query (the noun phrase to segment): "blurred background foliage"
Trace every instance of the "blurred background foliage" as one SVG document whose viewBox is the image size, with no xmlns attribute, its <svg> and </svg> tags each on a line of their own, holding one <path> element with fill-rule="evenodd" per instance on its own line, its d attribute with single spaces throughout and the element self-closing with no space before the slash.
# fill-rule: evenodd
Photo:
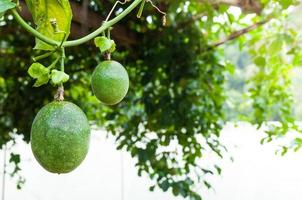
<svg viewBox="0 0 302 200">
<path fill-rule="evenodd" d="M 302 118 L 301 94 L 292 94 L 299 89 L 301 81 L 299 68 L 302 62 L 301 37 L 299 30 L 299 14 L 302 9 L 295 0 L 279 0 L 239 1 L 234 5 L 228 1 L 180 0 L 154 2 L 167 12 L 167 27 L 162 26 L 161 16 L 149 5 L 145 10 L 142 18 L 137 20 L 135 11 L 119 24 L 134 35 L 135 40 L 130 43 L 117 43 L 118 52 L 113 54 L 113 58 L 121 63 L 126 67 L 130 77 L 131 85 L 126 99 L 117 106 L 109 107 L 100 104 L 93 95 L 90 88 L 90 77 L 93 70 L 103 59 L 97 48 L 90 44 L 67 49 L 66 71 L 72 78 L 65 86 L 66 99 L 80 105 L 93 124 L 105 128 L 111 134 L 115 136 L 118 149 L 126 149 L 137 161 L 138 174 L 148 174 L 155 184 L 150 187 L 151 192 L 156 187 L 193 200 L 199 200 L 203 195 L 197 190 L 201 187 L 212 188 L 207 179 L 208 175 L 219 175 L 222 169 L 215 163 L 205 163 L 200 160 L 203 156 L 214 153 L 217 157 L 229 157 L 227 149 L 219 140 L 220 131 L 227 121 L 247 121 L 266 129 L 267 137 L 262 139 L 263 143 L 286 136 L 293 138 L 292 143 L 283 145 L 281 153 L 285 154 L 289 150 L 298 150 L 302 144 L 302 140 L 298 136 L 301 131 L 296 122 Z M 37 88 L 32 88 L 33 82 L 27 74 L 27 70 L 31 63 L 31 58 L 39 53 L 32 50 L 34 38 L 15 23 L 12 16 L 7 14 L 0 23 L 0 145 L 14 140 L 13 134 L 20 134 L 24 136 L 24 140 L 29 142 L 30 129 L 33 118 L 41 107 L 52 100 L 56 89 L 50 85 Z M 105 17 L 113 3 L 91 0 L 90 5 L 92 11 Z M 16 154 L 10 161 L 18 167 L 20 159 Z M 51 60 L 44 60 L 46 66 Z"/>
</svg>

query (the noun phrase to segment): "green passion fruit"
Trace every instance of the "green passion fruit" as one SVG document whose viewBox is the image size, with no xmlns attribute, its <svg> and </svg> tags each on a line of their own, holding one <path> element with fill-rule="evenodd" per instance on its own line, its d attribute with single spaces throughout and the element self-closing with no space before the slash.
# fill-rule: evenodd
<svg viewBox="0 0 302 200">
<path fill-rule="evenodd" d="M 90 127 L 86 116 L 80 108 L 71 102 L 63 101 L 55 101 L 48 104 L 39 111 L 34 120 L 31 129 L 31 146 L 33 154 L 42 167 L 46 169 L 47 171 L 60 174 L 70 172 L 79 166 L 86 156 L 88 151 L 90 139 Z"/>
<path fill-rule="evenodd" d="M 103 104 L 110 105 L 114 105 L 120 102 L 126 95 L 128 91 L 129 87 L 129 79 L 128 74 L 124 67 L 118 62 L 109 60 L 110 61 L 105 61 L 99 64 L 93 72 L 91 81 L 92 89 L 95 95 Z"/>
</svg>

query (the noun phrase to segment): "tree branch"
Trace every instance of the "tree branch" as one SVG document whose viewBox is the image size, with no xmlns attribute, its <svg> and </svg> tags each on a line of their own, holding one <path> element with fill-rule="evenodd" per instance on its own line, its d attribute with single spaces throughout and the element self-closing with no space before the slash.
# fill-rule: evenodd
<svg viewBox="0 0 302 200">
<path fill-rule="evenodd" d="M 270 18 L 263 20 L 256 23 L 248 27 L 244 28 L 240 30 L 235 31 L 225 38 L 221 39 L 220 41 L 216 42 L 212 45 L 211 46 L 213 47 L 217 47 L 225 43 L 233 40 L 253 30 L 267 23 L 272 19 Z"/>
</svg>

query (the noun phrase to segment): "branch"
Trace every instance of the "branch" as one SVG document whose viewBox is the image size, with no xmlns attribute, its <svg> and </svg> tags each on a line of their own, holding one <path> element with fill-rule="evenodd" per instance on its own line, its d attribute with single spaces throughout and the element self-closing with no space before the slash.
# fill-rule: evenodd
<svg viewBox="0 0 302 200">
<path fill-rule="evenodd" d="M 70 0 L 70 2 L 73 13 L 77 13 L 77 15 L 74 15 L 72 19 L 72 23 L 70 37 L 71 39 L 75 39 L 80 38 L 89 33 L 89 30 L 94 30 L 98 28 L 105 19 L 103 15 L 98 12 L 83 7 L 78 3 L 74 0 Z M 129 29 L 121 24 L 115 24 L 113 29 L 112 34 L 115 40 L 117 40 L 120 46 L 129 47 L 132 45 L 137 43 L 137 36 L 133 31 L 129 31 Z M 20 0 L 20 7 L 22 8 L 19 13 L 22 18 L 27 21 L 33 21 L 32 16 L 30 13 L 24 0 Z M 0 31 L 0 36 L 3 31 L 6 32 L 13 33 L 16 31 L 11 28 L 6 28 Z M 83 21 L 82 14 L 80 14 L 88 9 L 89 10 L 87 14 L 87 21 Z M 109 2 L 102 0 L 103 4 L 102 8 L 106 9 L 109 7 Z M 108 6 L 104 7 L 107 2 Z M 83 32 L 83 28 L 86 30 Z M 8 29 L 12 29 L 9 32 Z M 26 31 L 23 28 L 22 31 Z M 97 2 L 99 1 L 94 1 Z M 111 2 L 110 5 L 111 7 Z"/>
<path fill-rule="evenodd" d="M 103 23 L 103 25 L 93 32 L 86 36 L 77 40 L 67 41 L 62 44 L 62 48 L 63 47 L 77 46 L 91 40 L 99 35 L 104 31 L 118 22 L 131 12 L 135 7 L 137 7 L 142 0 L 135 0 L 132 4 L 121 13 L 110 21 Z M 54 46 L 59 46 L 60 44 L 61 43 L 57 41 L 47 37 L 37 31 L 25 22 L 15 9 L 11 9 L 12 13 L 17 22 L 25 29 L 39 39 L 48 44 Z"/>
<path fill-rule="evenodd" d="M 272 19 L 270 18 L 268 19 L 266 19 L 262 21 L 256 23 L 248 27 L 244 28 L 240 30 L 238 30 L 230 34 L 230 35 L 223 39 L 211 45 L 213 47 L 217 47 L 225 43 L 233 40 L 253 30 L 267 23 Z"/>
</svg>

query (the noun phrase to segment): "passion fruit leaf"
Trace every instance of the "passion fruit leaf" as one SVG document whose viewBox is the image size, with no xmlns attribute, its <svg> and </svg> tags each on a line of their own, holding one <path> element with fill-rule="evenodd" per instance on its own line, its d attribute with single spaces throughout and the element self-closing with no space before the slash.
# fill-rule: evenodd
<svg viewBox="0 0 302 200">
<path fill-rule="evenodd" d="M 48 37 L 57 41 L 62 41 L 64 38 L 64 34 L 55 32 L 55 28 L 53 26 L 51 22 L 55 22 L 58 30 L 66 33 L 66 40 L 70 33 L 70 29 L 72 17 L 72 11 L 68 0 L 26 0 L 26 3 L 33 17 L 34 22 L 37 26 L 36 30 Z M 46 50 L 52 50 L 55 48 L 47 44 L 36 38 L 36 44 L 35 49 Z"/>
<path fill-rule="evenodd" d="M 94 40 L 96 46 L 100 48 L 100 50 L 102 53 L 106 51 L 110 52 L 110 53 L 114 52 L 116 48 L 116 44 L 115 44 L 114 40 L 108 39 L 107 37 L 103 36 L 101 37 L 96 37 Z"/>
<path fill-rule="evenodd" d="M 4 16 L 5 12 L 8 11 L 8 10 L 13 8 L 16 7 L 16 4 L 12 2 L 10 1 L 12 0 L 1 0 L 0 3 L 0 18 Z"/>
<path fill-rule="evenodd" d="M 49 76 L 50 70 L 41 64 L 39 63 L 34 63 L 29 67 L 28 72 L 28 73 L 32 78 L 37 79 L 33 87 L 40 87 L 42 85 L 47 84 L 49 80 Z"/>
<path fill-rule="evenodd" d="M 51 75 L 51 80 L 54 85 L 59 85 L 59 84 L 67 82 L 69 79 L 69 75 L 64 72 L 56 70 L 52 70 Z"/>
<path fill-rule="evenodd" d="M 28 72 L 28 74 L 33 78 L 39 79 L 38 78 L 44 75 L 49 74 L 50 70 L 41 64 L 39 63 L 34 63 L 29 67 Z"/>
<path fill-rule="evenodd" d="M 43 85 L 48 83 L 49 79 L 49 74 L 46 74 L 39 76 L 34 85 L 32 86 L 35 87 L 39 87 Z"/>
</svg>

